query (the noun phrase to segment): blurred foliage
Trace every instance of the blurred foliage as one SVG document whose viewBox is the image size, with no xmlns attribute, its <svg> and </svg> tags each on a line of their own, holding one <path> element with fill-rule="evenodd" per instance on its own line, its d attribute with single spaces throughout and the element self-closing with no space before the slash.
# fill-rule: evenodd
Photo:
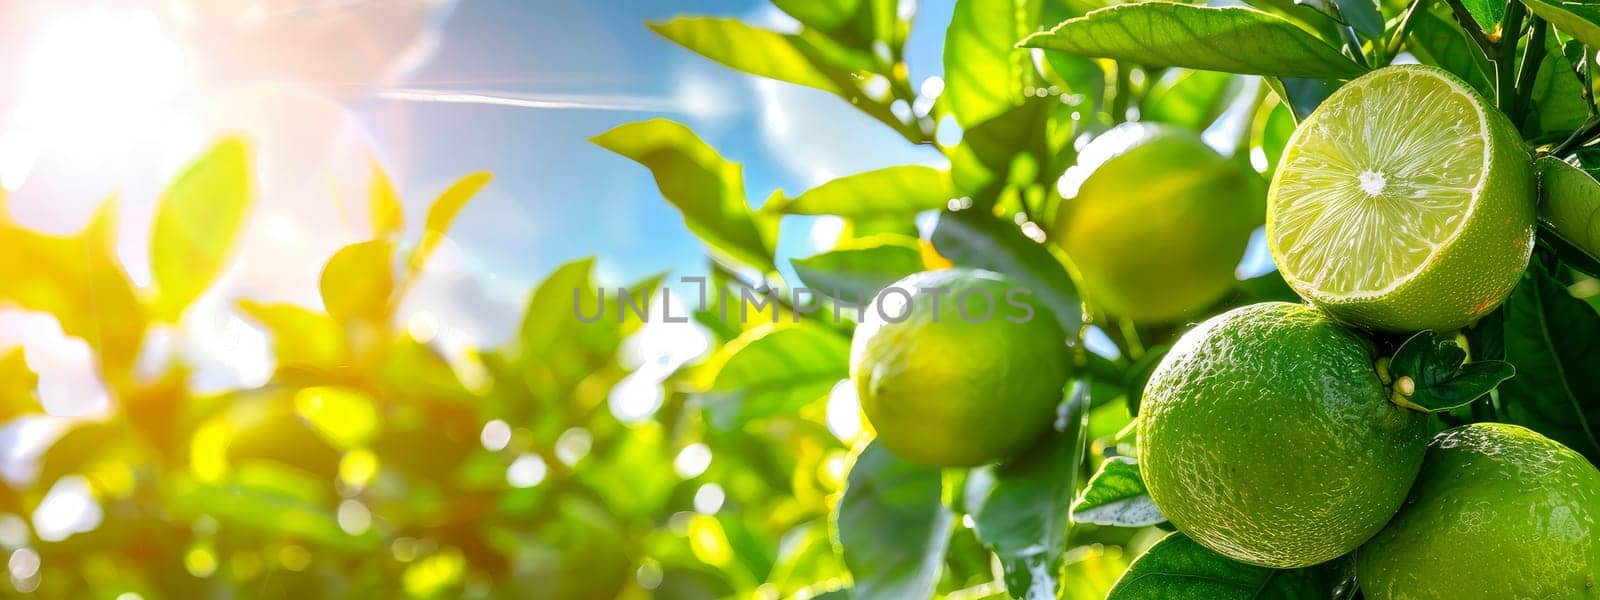
<svg viewBox="0 0 1600 600">
<path fill-rule="evenodd" d="M 1407 50 L 1492 92 L 1497 77 L 1485 55 L 1463 55 L 1484 32 L 1465 29 L 1443 6 L 1258 0 L 1250 8 L 1141 3 L 1106 9 L 1100 0 L 957 0 L 940 82 L 910 82 L 903 49 L 914 16 L 895 0 L 774 0 L 797 24 L 783 33 L 725 18 L 687 17 L 650 26 L 663 37 L 738 71 L 828 91 L 912 142 L 938 148 L 949 167 L 910 165 L 851 174 L 796 195 L 775 191 L 754 208 L 740 168 L 682 125 L 661 119 L 623 125 L 592 141 L 646 167 L 709 254 L 701 302 L 666 308 L 666 274 L 605 290 L 590 258 L 564 263 L 529 294 L 524 317 L 506 346 L 450 353 L 396 313 L 454 219 L 490 176 L 470 174 L 440 194 L 413 239 L 391 180 L 375 166 L 368 201 L 372 238 L 338 250 L 321 269 L 322 309 L 238 299 L 235 308 L 271 337 L 276 369 L 266 386 L 215 393 L 191 389 L 192 365 L 152 345 L 225 270 L 256 189 L 246 143 L 225 139 L 189 167 L 160 199 L 152 237 L 152 286 L 136 287 L 116 258 L 111 204 L 76 236 L 42 235 L 0 217 L 0 306 L 51 314 L 66 335 L 85 340 L 111 402 L 108 416 L 68 420 L 22 485 L 0 487 L 0 541 L 11 554 L 12 587 L 44 597 L 189 597 L 842 598 L 1159 597 L 1186 574 L 1216 578 L 1218 598 L 1271 585 L 1272 593 L 1349 588 L 1340 564 L 1280 576 L 1222 559 L 1165 530 L 1134 469 L 1132 425 L 1144 380 L 1182 327 L 1115 320 L 1078 299 L 1070 260 L 1040 230 L 1065 199 L 1059 183 L 1085 140 L 1123 120 L 1156 120 L 1198 131 L 1266 182 L 1299 118 L 1347 78 Z M 871 443 L 846 383 L 854 301 L 911 272 L 954 265 L 1000 270 L 1032 287 L 1061 323 L 1077 357 L 1055 430 L 1026 455 L 1000 465 L 940 472 L 904 463 Z M 1541 262 L 1505 308 L 1462 334 L 1475 357 L 1508 359 L 1519 371 L 1500 391 L 1440 419 L 1506 418 L 1531 423 L 1595 458 L 1596 401 L 1576 377 L 1593 371 L 1596 312 L 1566 291 L 1600 287 L 1541 245 Z M 1553 51 L 1533 74 L 1542 84 L 1527 99 L 1531 137 L 1594 122 L 1587 63 Z M 38 383 L 21 349 L 0 354 L 0 420 L 39 420 Z M 776 254 L 779 221 L 796 215 L 837 217 L 844 224 L 833 248 L 785 262 Z M 100 508 L 98 526 L 65 534 L 43 525 L 74 490 Z M 1245 280 L 1213 312 L 1250 302 L 1296 298 L 1271 272 Z M 690 338 L 646 335 L 669 315 L 686 317 Z M 1149 548 L 1139 581 L 1115 582 Z M 811 299 L 782 296 L 800 283 L 826 291 Z M 710 344 L 698 357 L 678 356 L 700 336 Z M 918 229 L 918 216 L 938 212 L 936 224 Z"/>
</svg>

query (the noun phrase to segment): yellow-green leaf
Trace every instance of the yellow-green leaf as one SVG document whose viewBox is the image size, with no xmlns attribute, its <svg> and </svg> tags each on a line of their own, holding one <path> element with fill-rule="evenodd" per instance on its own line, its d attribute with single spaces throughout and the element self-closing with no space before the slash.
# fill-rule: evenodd
<svg viewBox="0 0 1600 600">
<path fill-rule="evenodd" d="M 239 302 L 239 309 L 265 327 L 270 337 L 279 370 L 294 368 L 331 369 L 344 363 L 349 355 L 339 324 L 330 316 L 292 304 L 266 304 L 247 300 Z"/>
<path fill-rule="evenodd" d="M 321 277 L 321 294 L 328 314 L 342 322 L 364 321 L 370 323 L 382 323 L 387 321 L 391 308 L 390 300 L 395 288 L 393 265 L 394 244 L 386 240 L 375 240 L 346 246 L 334 254 L 327 263 Z"/>
<path fill-rule="evenodd" d="M 912 165 L 892 167 L 841 177 L 823 184 L 792 199 L 783 199 L 764 208 L 763 212 L 814 215 L 828 214 L 854 218 L 891 215 L 911 215 L 922 211 L 942 209 L 955 194 L 949 172 L 931 167 Z"/>
<path fill-rule="evenodd" d="M 86 229 L 75 236 L 65 237 L 43 234 L 16 225 L 5 219 L 5 200 L 0 195 L 0 238 L 3 242 L 0 263 L 0 303 L 48 313 L 56 317 L 64 333 L 84 339 L 96 353 L 103 374 L 110 376 L 112 385 L 118 385 L 130 369 L 143 341 L 149 321 L 129 279 L 116 257 L 114 236 L 116 229 L 112 202 L 103 206 Z"/>
<path fill-rule="evenodd" d="M 940 99 L 964 127 L 971 127 L 999 115 L 1022 102 L 1024 89 L 1036 85 L 1034 65 L 1028 51 L 1016 49 L 1016 43 L 1035 31 L 1039 15 L 1038 3 L 1013 0 L 958 0 L 946 36 L 943 56 L 945 89 Z"/>
<path fill-rule="evenodd" d="M 736 19 L 707 17 L 681 17 L 665 23 L 652 23 L 648 26 L 658 34 L 703 56 L 733 69 L 758 76 L 839 93 L 842 89 L 801 50 L 801 41 L 796 37 L 750 26 Z"/>
<path fill-rule="evenodd" d="M 655 119 L 622 125 L 591 139 L 593 143 L 645 165 L 653 174 L 663 196 L 683 213 L 688 228 L 721 257 L 766 271 L 773 270 L 773 248 L 777 235 L 777 220 L 751 211 L 745 195 L 742 170 L 739 164 L 728 162 L 684 125 L 666 119 Z"/>
<path fill-rule="evenodd" d="M 400 233 L 404 226 L 404 213 L 402 201 L 398 195 L 389 176 L 377 162 L 373 161 L 371 165 L 371 181 L 369 187 L 369 210 L 374 239 L 388 238 Z"/>
<path fill-rule="evenodd" d="M 204 292 L 221 272 L 240 232 L 253 197 L 249 149 L 241 139 L 227 139 L 218 143 L 184 170 L 163 193 L 154 218 L 151 240 L 151 272 L 158 291 L 157 316 L 174 322 L 185 308 Z"/>
<path fill-rule="evenodd" d="M 418 246 L 410 258 L 410 269 L 414 272 L 421 269 L 441 241 L 459 213 L 469 200 L 491 180 L 492 174 L 485 172 L 478 172 L 467 175 L 450 186 L 434 201 L 427 214 L 423 236 Z"/>
<path fill-rule="evenodd" d="M 22 348 L 15 348 L 0 357 L 0 425 L 20 415 L 41 413 L 41 409 L 36 394 L 38 376 L 28 367 Z"/>
</svg>

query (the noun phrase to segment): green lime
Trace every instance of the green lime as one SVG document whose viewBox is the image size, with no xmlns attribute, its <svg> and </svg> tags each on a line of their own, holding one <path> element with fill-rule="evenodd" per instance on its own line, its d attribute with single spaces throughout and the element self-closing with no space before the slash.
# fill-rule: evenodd
<svg viewBox="0 0 1600 600">
<path fill-rule="evenodd" d="M 1304 305 L 1271 302 L 1240 307 L 1209 319 L 1182 337 L 1154 371 L 1144 391 L 1138 434 L 1141 472 L 1153 502 L 1178 529 L 1211 550 L 1243 562 L 1279 569 L 1314 565 L 1347 554 L 1380 530 L 1401 505 L 1420 465 L 1429 433 L 1425 416 L 1393 405 L 1374 368 L 1374 346 L 1368 340 Z"/>
<path fill-rule="evenodd" d="M 1488 313 L 1507 297 L 1527 265 L 1533 243 L 1535 188 L 1530 155 L 1510 122 L 1464 83 L 1441 69 L 1417 65 L 1381 68 L 1345 84 L 1300 125 L 1289 142 L 1268 194 L 1267 237 L 1273 258 L 1288 283 L 1305 298 L 1342 320 L 1383 331 L 1454 330 Z"/>
<path fill-rule="evenodd" d="M 1571 449 L 1521 426 L 1496 423 L 1477 423 L 1442 432 L 1430 443 L 1422 469 L 1406 503 L 1390 525 L 1357 551 L 1357 579 L 1368 598 L 1454 599 L 1477 598 L 1600 599 L 1600 471 Z"/>
<path fill-rule="evenodd" d="M 1080 180 L 1075 196 L 1062 203 L 1050 235 L 1063 247 L 1078 273 L 1086 300 L 1112 314 L 1143 322 L 1172 322 L 1217 303 L 1235 283 L 1235 272 L 1253 230 L 1262 223 L 1259 188 L 1252 186 L 1245 168 L 1213 151 L 1196 134 L 1170 126 L 1147 123 L 1125 123 L 1100 135 L 1083 148 L 1068 181 Z"/>
<path fill-rule="evenodd" d="M 1062 328 L 1031 290 L 1000 274 L 981 270 L 953 269 L 918 273 L 891 284 L 867 308 L 864 320 L 855 330 L 851 353 L 851 373 L 863 411 L 882 444 L 897 456 L 930 466 L 975 466 L 1017 454 L 1039 438 L 1052 425 L 1068 374 L 1069 356 Z"/>
</svg>

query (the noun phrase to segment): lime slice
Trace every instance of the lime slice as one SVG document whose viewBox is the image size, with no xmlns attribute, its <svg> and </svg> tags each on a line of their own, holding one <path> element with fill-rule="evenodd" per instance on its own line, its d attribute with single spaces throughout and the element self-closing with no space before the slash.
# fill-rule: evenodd
<svg viewBox="0 0 1600 600">
<path fill-rule="evenodd" d="M 1302 123 L 1289 143 L 1269 194 L 1267 233 L 1272 255 L 1285 278 L 1300 294 L 1338 318 L 1372 328 L 1397 331 L 1457 329 L 1503 302 L 1525 267 L 1532 247 L 1535 193 L 1530 158 L 1513 126 L 1468 86 L 1442 70 L 1417 64 L 1379 69 L 1344 85 Z"/>
</svg>

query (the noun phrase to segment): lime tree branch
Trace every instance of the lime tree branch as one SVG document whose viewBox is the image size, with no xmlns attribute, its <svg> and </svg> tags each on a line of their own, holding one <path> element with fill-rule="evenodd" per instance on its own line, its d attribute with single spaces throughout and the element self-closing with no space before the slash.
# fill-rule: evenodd
<svg viewBox="0 0 1600 600">
<path fill-rule="evenodd" d="M 1388 42 L 1383 45 L 1384 55 L 1384 64 L 1388 63 L 1401 52 L 1413 21 L 1413 16 L 1421 5 L 1425 4 L 1425 0 L 1412 0 L 1406 11 L 1402 15 L 1394 33 Z"/>
<path fill-rule="evenodd" d="M 1495 45 L 1483 32 L 1470 12 L 1460 0 L 1445 0 L 1453 15 L 1467 35 L 1471 38 L 1484 60 L 1491 60 L 1495 53 Z"/>
<path fill-rule="evenodd" d="M 1501 111 L 1512 116 L 1514 121 L 1520 122 L 1516 108 L 1517 91 L 1516 87 L 1517 79 L 1516 57 L 1519 38 L 1526 10 L 1520 0 L 1509 0 L 1501 28 L 1500 37 L 1495 43 L 1497 51 L 1494 60 L 1497 79 L 1496 105 Z"/>
<path fill-rule="evenodd" d="M 1511 111 L 1507 113 L 1520 129 L 1525 119 L 1527 110 L 1530 105 L 1537 74 L 1544 59 L 1549 26 L 1541 17 L 1533 16 L 1530 21 L 1531 32 L 1515 82 L 1516 97 Z"/>
</svg>

